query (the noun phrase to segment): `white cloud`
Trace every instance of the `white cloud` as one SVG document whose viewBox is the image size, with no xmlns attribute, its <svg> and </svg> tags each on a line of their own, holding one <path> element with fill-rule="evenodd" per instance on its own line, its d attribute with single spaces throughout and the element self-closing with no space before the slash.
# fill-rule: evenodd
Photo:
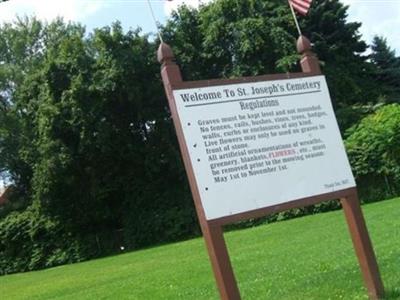
<svg viewBox="0 0 400 300">
<path fill-rule="evenodd" d="M 50 21 L 58 17 L 62 17 L 67 21 L 79 21 L 87 17 L 96 13 L 100 9 L 106 5 L 105 1 L 72 0 L 65 1 L 48 0 L 13 0 L 6 2 L 0 4 L 0 21 L 12 21 L 17 15 L 22 16 L 27 15 L 29 16 L 34 15 L 40 19 Z"/>
<path fill-rule="evenodd" d="M 135 1 L 145 3 L 145 0 L 11 0 L 0 4 L 0 22 L 9 21 L 15 18 L 16 13 L 21 16 L 26 15 L 36 15 L 38 18 L 50 21 L 58 16 L 62 17 L 67 21 L 79 21 L 85 23 L 85 19 L 91 16 L 95 16 L 100 10 L 110 6 L 113 3 L 122 3 L 131 1 Z M 387 38 L 390 46 L 397 50 L 397 55 L 400 55 L 400 0 L 343 0 L 341 1 L 350 6 L 349 11 L 349 21 L 357 21 L 363 23 L 360 31 L 363 35 L 364 40 L 370 43 L 374 35 L 381 35 Z M 172 1 L 160 0 L 164 2 L 164 11 L 168 15 L 180 5 L 185 4 L 196 8 L 201 3 L 208 3 L 214 0 L 174 0 Z M 114 18 L 120 18 L 116 14 Z"/>
<path fill-rule="evenodd" d="M 360 29 L 364 39 L 369 43 L 371 43 L 373 36 L 378 35 L 386 37 L 390 47 L 396 49 L 397 55 L 400 55 L 400 1 L 396 0 L 381 0 L 377 1 L 371 0 L 342 0 L 345 4 L 349 5 L 349 21 L 355 21 L 363 23 Z"/>
<path fill-rule="evenodd" d="M 197 8 L 200 4 L 206 4 L 214 0 L 173 0 L 171 1 L 166 1 L 165 6 L 165 11 L 167 15 L 170 15 L 172 11 L 177 9 L 180 5 L 185 4 L 189 6 Z"/>
</svg>

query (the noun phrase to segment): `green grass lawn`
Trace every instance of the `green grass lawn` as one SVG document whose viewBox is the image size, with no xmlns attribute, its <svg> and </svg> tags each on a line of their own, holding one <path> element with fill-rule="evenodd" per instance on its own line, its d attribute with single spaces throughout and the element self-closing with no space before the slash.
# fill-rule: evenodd
<svg viewBox="0 0 400 300">
<path fill-rule="evenodd" d="M 342 210 L 248 229 L 230 232 L 225 235 L 229 246 L 232 261 L 243 299 L 367 299 L 356 257 L 354 253 Z M 41 271 L 11 275 L 0 277 L 0 299 L 175 299 L 218 299 L 218 294 L 204 244 L 202 238 L 73 265 L 64 266 Z M 389 299 L 400 299 L 400 198 L 368 205 L 363 208 Z"/>
</svg>

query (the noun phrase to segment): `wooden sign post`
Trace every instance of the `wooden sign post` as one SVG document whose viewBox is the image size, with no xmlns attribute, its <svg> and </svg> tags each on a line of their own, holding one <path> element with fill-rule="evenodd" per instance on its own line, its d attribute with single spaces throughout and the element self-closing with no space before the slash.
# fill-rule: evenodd
<svg viewBox="0 0 400 300">
<path fill-rule="evenodd" d="M 162 64 L 161 73 L 197 213 L 220 294 L 222 300 L 240 300 L 240 295 L 223 235 L 223 226 L 235 222 L 314 204 L 329 200 L 340 199 L 370 299 L 380 299 L 385 294 L 375 256 L 361 209 L 354 180 L 333 111 L 325 79 L 321 74 L 317 57 L 312 52 L 310 42 L 303 35 L 297 40 L 297 48 L 302 57 L 300 61 L 302 72 L 230 79 L 194 81 L 188 82 L 182 80 L 181 72 L 175 61 L 171 48 L 165 43 L 161 44 L 158 51 L 158 60 Z"/>
</svg>

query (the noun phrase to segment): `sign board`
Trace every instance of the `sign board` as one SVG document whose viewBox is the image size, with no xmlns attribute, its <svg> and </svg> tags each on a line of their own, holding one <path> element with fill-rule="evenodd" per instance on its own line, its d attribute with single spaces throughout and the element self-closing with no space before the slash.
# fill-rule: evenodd
<svg viewBox="0 0 400 300">
<path fill-rule="evenodd" d="M 321 74 L 318 60 L 311 50 L 311 44 L 307 38 L 300 36 L 297 42 L 298 51 L 301 55 L 300 63 L 302 72 L 230 79 L 184 81 L 171 49 L 167 44 L 161 43 L 158 52 L 158 59 L 162 65 L 161 74 L 194 202 L 220 295 L 222 300 L 240 300 L 240 293 L 236 281 L 223 234 L 223 226 L 235 222 L 335 199 L 340 199 L 370 299 L 380 299 L 385 293 L 375 256 L 360 205 L 355 184 L 333 111 L 325 78 Z"/>
<path fill-rule="evenodd" d="M 179 117 L 205 214 L 207 221 L 275 205 L 299 199 L 355 187 L 355 183 L 347 157 L 333 110 L 326 81 L 324 75 L 299 78 L 224 85 L 196 88 L 174 90 L 173 93 Z"/>
</svg>

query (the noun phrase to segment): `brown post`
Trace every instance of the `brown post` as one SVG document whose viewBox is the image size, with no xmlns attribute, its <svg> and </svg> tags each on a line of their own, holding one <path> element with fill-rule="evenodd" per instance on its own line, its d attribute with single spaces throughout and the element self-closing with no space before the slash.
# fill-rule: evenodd
<svg viewBox="0 0 400 300">
<path fill-rule="evenodd" d="M 176 83 L 182 82 L 182 78 L 181 73 L 179 68 L 175 62 L 175 58 L 172 50 L 169 45 L 165 43 L 161 43 L 158 50 L 157 55 L 158 61 L 162 64 L 161 71 L 163 82 L 167 93 L 168 99 L 170 95 L 169 92 L 172 92 L 172 85 Z"/>
<path fill-rule="evenodd" d="M 219 291 L 222 300 L 240 300 L 240 293 L 235 279 L 228 252 L 223 235 L 223 228 L 219 225 L 211 225 L 207 222 L 202 205 L 198 188 L 191 163 L 187 146 L 183 135 L 183 131 L 181 127 L 173 93 L 173 86 L 182 82 L 182 78 L 180 70 L 175 62 L 173 53 L 170 47 L 163 42 L 158 49 L 158 59 L 161 64 L 161 73 L 175 127 L 189 182 L 197 212 L 203 235 L 211 262 L 214 274 Z"/>
<path fill-rule="evenodd" d="M 227 248 L 225 242 L 223 234 L 223 230 L 222 226 L 211 226 L 207 224 L 206 226 L 202 227 L 203 233 L 206 243 L 208 251 L 209 256 L 211 260 L 214 274 L 220 294 L 220 298 L 223 300 L 241 300 L 240 294 L 234 274 L 231 264 Z"/>
<path fill-rule="evenodd" d="M 358 197 L 356 190 L 355 189 L 353 194 L 347 197 L 341 199 L 341 201 L 349 229 L 353 243 L 359 262 L 364 279 L 365 284 L 368 290 L 369 297 L 372 299 L 381 299 L 384 295 L 384 289 L 375 255 L 365 222 Z M 297 50 L 302 56 L 300 63 L 304 73 L 313 73 L 320 74 L 321 72 L 318 58 L 312 51 L 311 42 L 303 35 L 297 39 Z"/>
<path fill-rule="evenodd" d="M 353 195 L 341 199 L 341 201 L 348 225 L 354 246 L 359 262 L 368 292 L 371 299 L 381 299 L 384 295 L 384 289 L 375 255 L 365 222 L 356 191 Z M 297 50 L 302 56 L 300 63 L 304 73 L 313 73 L 320 74 L 321 72 L 318 58 L 312 51 L 311 42 L 304 36 L 300 36 L 297 41 Z"/>
<path fill-rule="evenodd" d="M 382 299 L 384 296 L 384 287 L 381 278 L 378 265 L 376 259 L 372 245 L 365 222 L 365 221 L 357 194 L 356 193 L 340 200 L 344 211 L 356 254 L 358 258 L 365 284 L 367 288 L 370 299 Z"/>
<path fill-rule="evenodd" d="M 319 61 L 317 57 L 312 51 L 311 43 L 310 42 L 305 36 L 302 35 L 298 38 L 297 43 L 297 49 L 300 54 L 302 54 L 302 57 L 300 61 L 301 67 L 303 72 L 306 73 L 311 73 L 320 74 L 321 70 L 319 65 Z"/>
</svg>

